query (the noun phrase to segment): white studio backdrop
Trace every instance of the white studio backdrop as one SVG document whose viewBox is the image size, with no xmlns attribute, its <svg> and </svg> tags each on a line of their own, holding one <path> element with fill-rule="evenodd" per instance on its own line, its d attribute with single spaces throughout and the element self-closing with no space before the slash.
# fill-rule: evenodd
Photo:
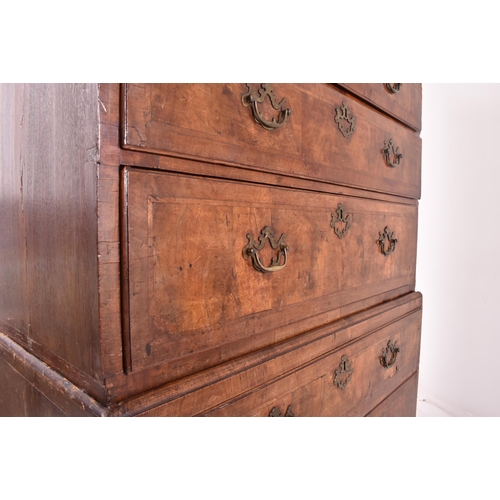
<svg viewBox="0 0 500 500">
<path fill-rule="evenodd" d="M 422 165 L 422 193 L 419 210 L 416 289 L 422 292 L 424 296 L 419 396 L 455 416 L 500 416 L 500 84 L 423 84 L 422 137 L 423 142 Z"/>
</svg>

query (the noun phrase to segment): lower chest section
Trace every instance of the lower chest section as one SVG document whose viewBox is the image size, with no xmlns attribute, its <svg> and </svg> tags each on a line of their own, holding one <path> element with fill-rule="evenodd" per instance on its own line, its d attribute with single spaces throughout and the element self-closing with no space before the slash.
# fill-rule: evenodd
<svg viewBox="0 0 500 500">
<path fill-rule="evenodd" d="M 297 337 L 187 378 L 183 394 L 174 384 L 136 399 L 134 406 L 122 409 L 142 416 L 268 416 L 272 417 L 327 416 L 366 416 L 371 415 L 414 416 L 420 347 L 421 321 L 421 297 L 419 293 L 411 293 L 406 296 L 363 312 L 354 314 L 341 321 L 315 329 Z"/>
</svg>

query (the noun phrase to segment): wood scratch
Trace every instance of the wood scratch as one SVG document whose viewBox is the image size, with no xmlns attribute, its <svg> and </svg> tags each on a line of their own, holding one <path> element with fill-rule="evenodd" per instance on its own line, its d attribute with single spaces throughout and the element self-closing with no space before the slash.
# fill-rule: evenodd
<svg viewBox="0 0 500 500">
<path fill-rule="evenodd" d="M 105 113 L 107 113 L 107 110 L 104 104 L 100 99 L 99 97 L 98 100 L 98 101 L 100 105 L 101 105 L 104 110 Z"/>
</svg>

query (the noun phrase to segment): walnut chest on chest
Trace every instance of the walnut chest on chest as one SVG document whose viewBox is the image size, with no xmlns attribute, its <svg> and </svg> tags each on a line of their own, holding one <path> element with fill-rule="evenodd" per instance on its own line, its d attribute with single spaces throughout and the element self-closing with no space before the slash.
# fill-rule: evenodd
<svg viewBox="0 0 500 500">
<path fill-rule="evenodd" d="M 422 297 L 415 289 L 417 218 L 421 171 L 421 85 L 405 84 L 165 84 L 3 85 L 1 89 L 1 142 L 0 367 L 0 415 L 191 416 L 415 416 L 420 344 Z"/>
</svg>

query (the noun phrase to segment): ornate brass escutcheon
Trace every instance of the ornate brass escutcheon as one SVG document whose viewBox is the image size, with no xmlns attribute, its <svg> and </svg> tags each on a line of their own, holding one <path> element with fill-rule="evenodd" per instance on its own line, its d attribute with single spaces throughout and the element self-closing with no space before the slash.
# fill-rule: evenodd
<svg viewBox="0 0 500 500">
<path fill-rule="evenodd" d="M 382 349 L 382 355 L 380 358 L 380 362 L 385 368 L 389 368 L 395 364 L 397 357 L 398 353 L 400 352 L 400 348 L 396 346 L 396 341 L 393 343 L 389 340 L 386 348 Z M 391 357 L 388 359 L 390 353 Z"/>
<path fill-rule="evenodd" d="M 283 417 L 283 415 L 279 407 L 274 407 L 271 411 L 268 416 L 271 417 Z M 292 410 L 292 406 L 290 405 L 289 404 L 285 413 L 284 417 L 295 417 L 295 416 Z"/>
<path fill-rule="evenodd" d="M 389 91 L 391 94 L 395 94 L 399 92 L 400 91 L 403 84 L 401 83 L 385 83 L 386 87 Z"/>
<path fill-rule="evenodd" d="M 332 220 L 330 224 L 334 231 L 337 236 L 341 239 L 346 235 L 351 225 L 351 216 L 346 214 L 344 210 L 343 205 L 339 202 L 336 212 L 332 213 Z M 344 223 L 343 224 L 343 229 L 341 224 L 340 229 L 337 223 Z"/>
<path fill-rule="evenodd" d="M 261 88 L 255 91 L 250 84 L 247 84 L 248 92 L 242 95 L 242 104 L 247 107 L 250 105 L 255 122 L 259 124 L 264 128 L 268 130 L 272 130 L 283 126 L 288 120 L 291 113 L 291 109 L 287 107 L 287 102 L 285 97 L 279 103 L 270 84 L 262 83 Z M 273 108 L 279 111 L 279 114 L 277 119 L 273 117 L 271 120 L 266 120 L 262 115 L 258 108 L 258 104 L 263 103 L 267 96 L 269 98 Z"/>
<path fill-rule="evenodd" d="M 386 163 L 389 167 L 395 167 L 399 166 L 403 156 L 399 151 L 399 147 L 395 147 L 392 137 L 388 142 L 384 141 L 384 147 L 381 151 L 385 159 Z"/>
<path fill-rule="evenodd" d="M 341 361 L 339 365 L 339 369 L 336 369 L 335 372 L 334 385 L 342 390 L 344 390 L 347 384 L 350 380 L 354 372 L 352 364 L 348 359 L 346 355 L 341 356 Z"/>
<path fill-rule="evenodd" d="M 382 254 L 386 256 L 392 253 L 395 249 L 396 244 L 398 240 L 394 236 L 394 232 L 390 232 L 389 226 L 386 226 L 383 233 L 379 231 L 379 240 L 376 241 L 380 246 Z M 388 246 L 386 249 L 386 241 L 388 242 Z"/>
<path fill-rule="evenodd" d="M 348 137 L 354 132 L 356 123 L 355 122 L 355 118 L 352 116 L 350 116 L 350 113 L 345 102 L 343 102 L 341 108 L 335 108 L 336 112 L 336 116 L 335 116 L 334 120 L 338 125 L 340 131 L 344 137 Z M 347 122 L 349 126 L 344 127 L 343 121 Z"/>
<path fill-rule="evenodd" d="M 270 227 L 266 226 L 261 232 L 258 244 L 254 239 L 252 234 L 247 234 L 246 237 L 248 238 L 249 242 L 242 251 L 243 257 L 246 260 L 251 257 L 254 268 L 262 273 L 279 271 L 284 268 L 287 262 L 287 254 L 289 250 L 289 246 L 284 241 L 285 234 L 281 235 L 278 241 L 275 240 L 273 233 Z M 260 260 L 257 252 L 264 247 L 266 239 L 267 239 L 274 250 L 278 249 L 278 255 L 272 258 L 271 265 L 268 267 L 264 266 Z M 280 264 L 281 259 L 281 255 L 283 255 L 283 264 Z"/>
</svg>

